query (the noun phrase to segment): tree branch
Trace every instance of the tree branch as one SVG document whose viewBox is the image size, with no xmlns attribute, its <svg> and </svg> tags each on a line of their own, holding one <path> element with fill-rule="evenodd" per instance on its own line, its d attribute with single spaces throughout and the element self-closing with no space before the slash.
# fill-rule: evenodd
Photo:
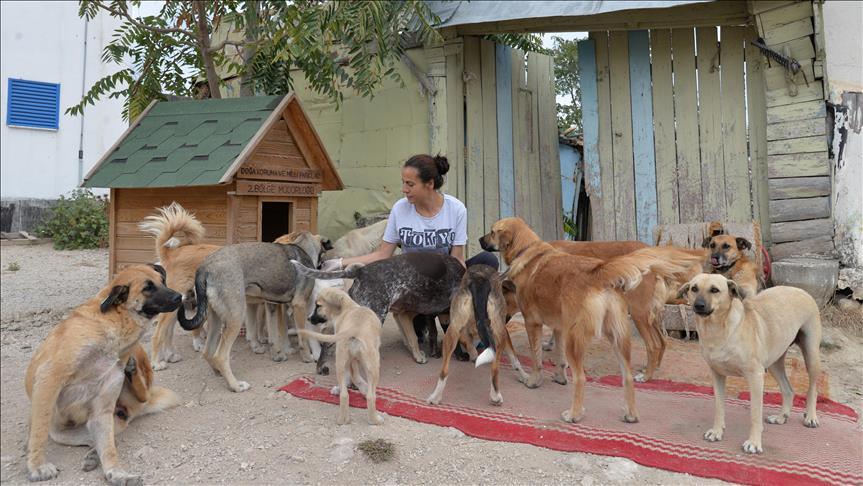
<svg viewBox="0 0 863 486">
<path fill-rule="evenodd" d="M 209 48 L 210 53 L 216 52 L 221 50 L 228 45 L 239 47 L 246 47 L 257 43 L 256 42 L 242 41 L 232 41 L 227 39 L 214 45 Z"/>
<path fill-rule="evenodd" d="M 160 34 L 179 33 L 187 36 L 194 40 L 196 36 L 192 32 L 184 29 L 176 28 L 163 28 L 151 26 L 144 24 L 130 15 L 128 12 L 126 4 L 123 3 L 122 11 L 116 10 L 99 2 L 98 1 L 97 5 L 111 14 L 116 17 L 123 17 L 135 26 L 148 31 Z"/>
</svg>

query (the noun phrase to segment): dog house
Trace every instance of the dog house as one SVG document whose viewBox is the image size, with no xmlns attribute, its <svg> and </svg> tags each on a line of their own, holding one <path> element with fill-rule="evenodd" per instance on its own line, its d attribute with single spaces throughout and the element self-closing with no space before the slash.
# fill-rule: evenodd
<svg viewBox="0 0 863 486">
<path fill-rule="evenodd" d="M 255 97 L 186 101 L 152 102 L 85 177 L 82 187 L 110 188 L 109 223 L 109 276 L 129 265 L 155 261 L 153 237 L 138 230 L 138 223 L 157 208 L 175 201 L 194 214 L 206 228 L 206 243 L 221 245 L 243 242 L 272 241 L 283 234 L 298 230 L 317 231 L 318 198 L 322 190 L 342 190 L 343 184 L 317 133 L 296 96 L 292 93 L 284 96 Z"/>
</svg>

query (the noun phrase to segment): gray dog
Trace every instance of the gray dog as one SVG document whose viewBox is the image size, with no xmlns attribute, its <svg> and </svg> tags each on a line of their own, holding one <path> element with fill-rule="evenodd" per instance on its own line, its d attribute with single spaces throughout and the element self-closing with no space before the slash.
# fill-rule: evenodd
<svg viewBox="0 0 863 486">
<path fill-rule="evenodd" d="M 402 331 L 403 339 L 417 363 L 427 363 L 426 354 L 420 350 L 412 319 L 416 314 L 433 315 L 448 313 L 451 298 L 460 282 L 465 270 L 458 260 L 451 256 L 435 253 L 413 253 L 401 254 L 366 265 L 355 264 L 342 271 L 326 272 L 314 270 L 296 261 L 292 262 L 301 274 L 320 279 L 350 278 L 354 280 L 349 292 L 350 297 L 360 305 L 369 307 L 383 323 L 388 312 L 392 312 Z M 323 365 L 328 359 L 329 347 L 323 347 L 318 363 L 318 373 L 323 372 Z M 436 332 L 429 340 L 436 341 Z"/>
<path fill-rule="evenodd" d="M 319 236 L 306 232 L 296 232 L 290 244 L 264 243 L 260 242 L 236 244 L 224 247 L 209 255 L 197 269 L 195 281 L 195 291 L 197 298 L 197 312 L 191 320 L 187 319 L 182 308 L 178 311 L 178 319 L 184 330 L 198 329 L 209 315 L 210 326 L 203 355 L 213 369 L 222 375 L 232 391 L 241 392 L 251 387 L 247 382 L 239 381 L 233 375 L 230 364 L 230 351 L 243 323 L 246 312 L 247 299 L 280 303 L 291 305 L 296 326 L 300 329 L 304 329 L 306 311 L 315 281 L 296 272 L 290 262 L 295 259 L 311 266 L 317 266 L 321 255 L 329 244 Z M 274 344 L 273 361 L 282 361 L 287 358 L 284 344 L 287 337 L 283 329 L 278 329 L 275 337 L 269 336 Z M 305 363 L 314 361 L 305 339 L 300 336 L 301 357 Z"/>
</svg>

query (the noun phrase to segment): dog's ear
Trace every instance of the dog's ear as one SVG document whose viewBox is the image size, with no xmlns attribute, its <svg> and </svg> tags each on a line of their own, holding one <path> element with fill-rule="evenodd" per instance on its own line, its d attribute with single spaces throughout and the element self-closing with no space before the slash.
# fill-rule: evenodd
<svg viewBox="0 0 863 486">
<path fill-rule="evenodd" d="M 321 244 L 324 251 L 329 251 L 333 249 L 334 248 L 332 244 L 331 240 L 330 240 L 326 238 L 322 238 L 321 240 Z"/>
<path fill-rule="evenodd" d="M 708 231 L 711 237 L 720 235 L 725 234 L 724 229 L 719 221 L 714 221 L 709 224 Z"/>
<path fill-rule="evenodd" d="M 158 272 L 161 276 L 161 281 L 162 285 L 166 285 L 166 270 L 161 265 L 157 264 L 152 264 L 148 265 L 150 266 Z"/>
<path fill-rule="evenodd" d="M 683 285 L 678 289 L 677 298 L 680 299 L 686 299 L 686 295 L 689 291 L 690 287 L 690 283 L 687 283 Z"/>
<path fill-rule="evenodd" d="M 729 292 L 733 298 L 735 297 L 743 300 L 747 297 L 746 293 L 743 288 L 739 287 L 735 281 L 728 279 L 727 284 Z"/>
<path fill-rule="evenodd" d="M 736 242 L 738 250 L 742 251 L 744 250 L 751 249 L 752 247 L 751 243 L 746 239 L 742 237 L 736 237 Z"/>
<path fill-rule="evenodd" d="M 709 248 L 711 240 L 712 240 L 713 236 L 708 236 L 704 238 L 701 246 L 703 247 L 701 248 Z"/>
<path fill-rule="evenodd" d="M 106 299 L 100 304 L 100 311 L 105 314 L 112 306 L 121 304 L 127 301 L 129 290 L 129 285 L 118 285 L 113 287 Z"/>
<path fill-rule="evenodd" d="M 506 279 L 502 281 L 502 287 L 503 291 L 515 293 L 517 289 L 516 290 L 516 286 L 512 280 Z"/>
</svg>

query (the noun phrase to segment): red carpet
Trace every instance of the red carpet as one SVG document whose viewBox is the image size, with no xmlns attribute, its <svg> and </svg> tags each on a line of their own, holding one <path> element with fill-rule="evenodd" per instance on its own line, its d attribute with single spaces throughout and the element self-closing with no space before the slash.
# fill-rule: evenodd
<svg viewBox="0 0 863 486">
<path fill-rule="evenodd" d="M 811 430 L 802 425 L 802 401 L 796 400 L 792 415 L 784 426 L 765 424 L 763 438 L 764 454 L 753 456 L 742 453 L 742 443 L 748 438 L 749 420 L 748 401 L 730 395 L 726 405 L 726 430 L 722 441 L 711 443 L 702 440 L 702 434 L 712 424 L 713 408 L 712 390 L 708 387 L 662 380 L 637 385 L 636 397 L 640 423 L 626 424 L 621 420 L 623 396 L 619 377 L 613 376 L 591 379 L 586 388 L 586 415 L 580 424 L 566 424 L 559 419 L 560 413 L 571 404 L 571 384 L 565 387 L 552 382 L 548 372 L 542 387 L 531 390 L 517 382 L 515 373 L 506 365 L 501 372 L 502 407 L 491 406 L 488 400 L 490 377 L 489 368 L 474 369 L 472 363 L 453 362 L 442 405 L 430 406 L 424 401 L 434 388 L 441 361 L 432 359 L 427 365 L 415 365 L 399 342 L 383 350 L 381 385 L 378 389 L 378 411 L 420 422 L 459 429 L 468 435 L 482 439 L 531 444 L 556 450 L 624 457 L 646 466 L 747 484 L 863 484 L 863 434 L 852 409 L 825 399 L 818 404 L 821 427 Z M 298 397 L 338 404 L 338 397 L 328 394 L 335 377 L 301 377 L 281 389 Z M 778 413 L 780 400 L 776 394 L 766 394 L 764 415 Z M 350 406 L 365 408 L 365 398 L 352 390 Z M 354 413 L 354 420 L 363 420 L 364 416 Z"/>
</svg>

